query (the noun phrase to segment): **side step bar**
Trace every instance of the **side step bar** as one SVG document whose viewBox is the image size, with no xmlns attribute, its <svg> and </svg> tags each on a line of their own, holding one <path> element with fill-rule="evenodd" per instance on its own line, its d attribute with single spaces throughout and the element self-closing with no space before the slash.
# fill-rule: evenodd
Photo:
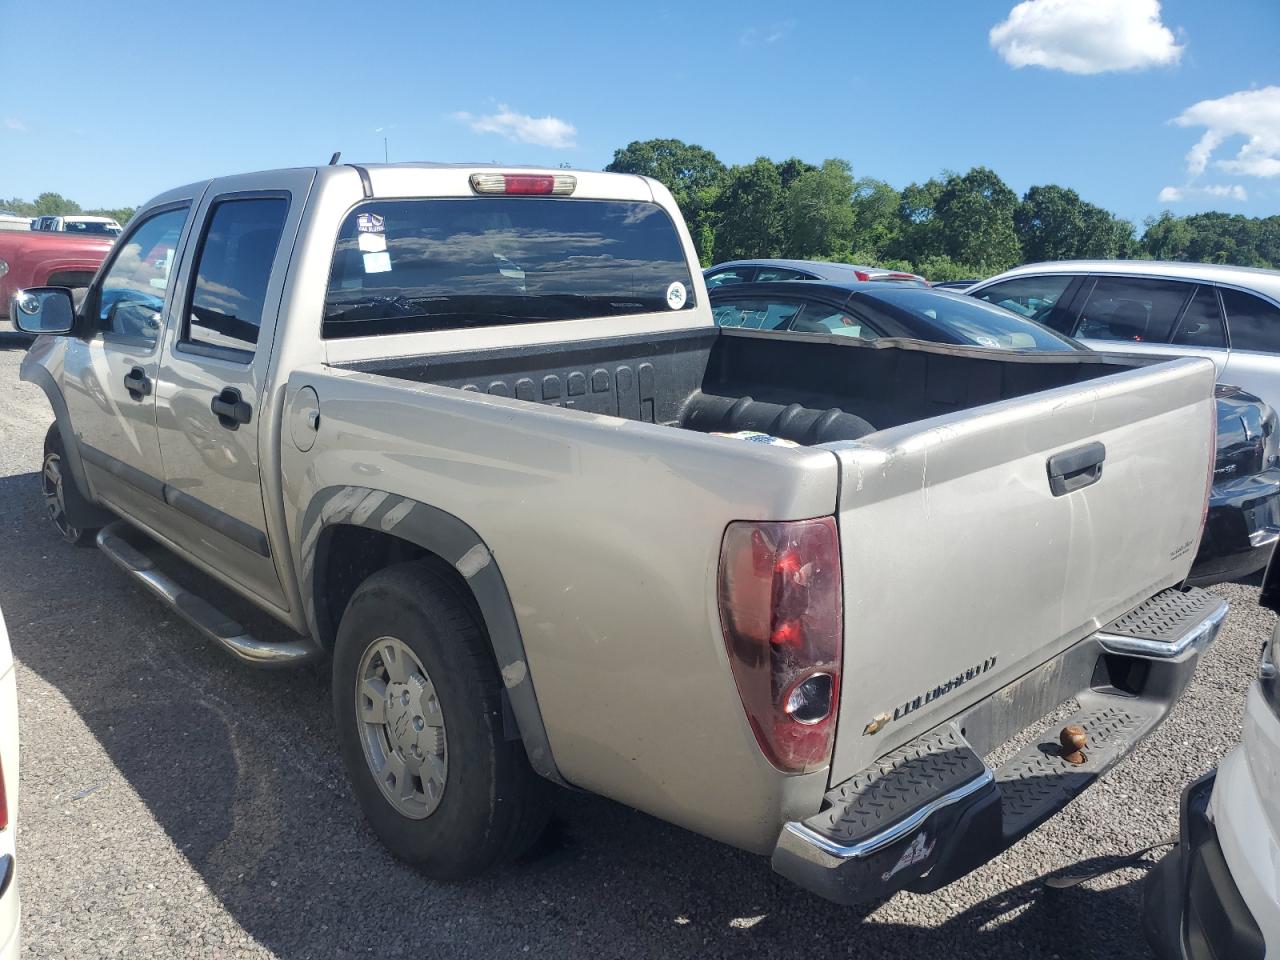
<svg viewBox="0 0 1280 960">
<path fill-rule="evenodd" d="M 265 642 L 254 637 L 240 624 L 202 598 L 184 588 L 160 569 L 146 552 L 126 539 L 125 531 L 132 529 L 123 521 L 117 521 L 101 529 L 96 538 L 97 546 L 117 565 L 199 631 L 241 660 L 257 666 L 291 666 L 314 659 L 321 651 L 307 639 L 285 642 Z M 155 550 L 165 549 L 157 544 Z"/>
</svg>

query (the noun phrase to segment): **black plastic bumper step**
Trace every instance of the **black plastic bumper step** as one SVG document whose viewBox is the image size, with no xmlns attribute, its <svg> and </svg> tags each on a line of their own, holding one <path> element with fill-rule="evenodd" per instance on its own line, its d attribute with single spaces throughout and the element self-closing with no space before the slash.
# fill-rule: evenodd
<svg viewBox="0 0 1280 960">
<path fill-rule="evenodd" d="M 1118 702 L 1116 697 L 1097 697 L 1098 702 L 1091 707 L 1084 707 L 1072 716 L 1051 728 L 997 769 L 995 778 L 1001 794 L 1002 826 L 1005 839 L 1011 843 L 1024 836 L 1059 810 L 1128 753 L 1140 739 L 1160 722 L 1164 712 L 1160 705 L 1129 699 Z M 1084 727 L 1088 741 L 1084 763 L 1076 765 L 1063 759 L 1057 736 L 1060 729 L 1070 723 Z"/>
</svg>

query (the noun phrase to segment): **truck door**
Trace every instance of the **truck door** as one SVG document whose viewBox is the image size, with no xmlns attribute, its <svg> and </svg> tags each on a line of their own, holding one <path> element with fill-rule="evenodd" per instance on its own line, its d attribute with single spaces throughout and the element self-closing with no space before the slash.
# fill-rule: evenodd
<svg viewBox="0 0 1280 960">
<path fill-rule="evenodd" d="M 270 404 L 265 392 L 274 333 L 294 239 L 312 175 L 311 171 L 257 174 L 216 181 L 200 204 L 181 275 L 173 322 L 167 333 L 156 403 L 156 418 L 168 501 L 173 509 L 178 544 L 272 606 L 288 609 L 268 535 L 260 473 L 264 450 L 272 442 L 263 418 Z"/>
<path fill-rule="evenodd" d="M 81 308 L 95 318 L 95 329 L 87 339 L 68 338 L 62 385 L 74 434 L 79 439 L 87 476 L 97 496 L 119 513 L 151 529 L 164 532 L 167 511 L 155 418 L 155 389 L 158 367 L 158 344 L 167 314 L 172 311 L 173 269 L 191 210 L 189 200 L 147 212 L 119 241 L 95 283 L 91 287 Z"/>
</svg>

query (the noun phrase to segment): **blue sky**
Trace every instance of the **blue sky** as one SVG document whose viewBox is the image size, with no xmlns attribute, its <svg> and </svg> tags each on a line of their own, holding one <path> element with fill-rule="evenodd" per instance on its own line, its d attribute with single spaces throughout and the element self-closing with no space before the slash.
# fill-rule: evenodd
<svg viewBox="0 0 1280 960">
<path fill-rule="evenodd" d="M 988 164 L 1020 193 L 1033 184 L 1056 182 L 1137 222 L 1166 208 L 1181 214 L 1210 208 L 1264 216 L 1280 212 L 1280 5 L 1276 0 L 1036 0 L 1016 6 L 1011 0 L 663 4 L 553 3 L 251 2 L 117 4 L 0 0 L 6 52 L 0 88 L 0 197 L 58 191 L 86 206 L 134 205 L 179 182 L 246 170 L 323 163 L 335 149 L 349 160 L 381 160 L 385 135 L 392 159 L 489 160 L 601 168 L 629 140 L 670 136 L 702 144 L 729 164 L 767 157 L 847 158 L 858 176 L 877 176 L 899 187 L 946 170 Z"/>
</svg>

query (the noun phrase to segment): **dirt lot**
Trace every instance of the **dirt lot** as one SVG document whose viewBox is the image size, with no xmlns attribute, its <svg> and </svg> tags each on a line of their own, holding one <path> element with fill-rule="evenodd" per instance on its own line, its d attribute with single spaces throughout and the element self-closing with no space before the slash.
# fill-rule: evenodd
<svg viewBox="0 0 1280 960">
<path fill-rule="evenodd" d="M 729 849 L 599 798 L 563 793 L 552 830 L 536 857 L 477 881 L 435 885 L 388 857 L 361 821 L 336 759 L 324 666 L 288 673 L 259 673 L 231 661 L 135 587 L 98 552 L 62 545 L 43 517 L 35 472 L 50 412 L 41 392 L 16 380 L 23 344 L 0 335 L 0 517 L 4 538 L 0 599 L 18 662 L 22 753 L 19 858 L 25 949 L 32 957 L 239 957 L 322 958 L 422 956 L 664 957 L 731 956 L 1018 958 L 1146 957 L 1137 922 L 1144 867 L 1124 869 L 1069 891 L 1045 891 L 1035 879 L 1064 865 L 1123 852 L 1175 834 L 1178 793 L 1186 782 L 1215 764 L 1237 739 L 1245 691 L 1273 616 L 1256 608 L 1256 588 L 1233 585 L 1220 590 L 1234 605 L 1226 629 L 1171 719 L 1131 757 L 1056 819 L 984 869 L 931 897 L 901 895 L 868 915 L 832 906 L 774 877 L 765 860 Z"/>
</svg>

